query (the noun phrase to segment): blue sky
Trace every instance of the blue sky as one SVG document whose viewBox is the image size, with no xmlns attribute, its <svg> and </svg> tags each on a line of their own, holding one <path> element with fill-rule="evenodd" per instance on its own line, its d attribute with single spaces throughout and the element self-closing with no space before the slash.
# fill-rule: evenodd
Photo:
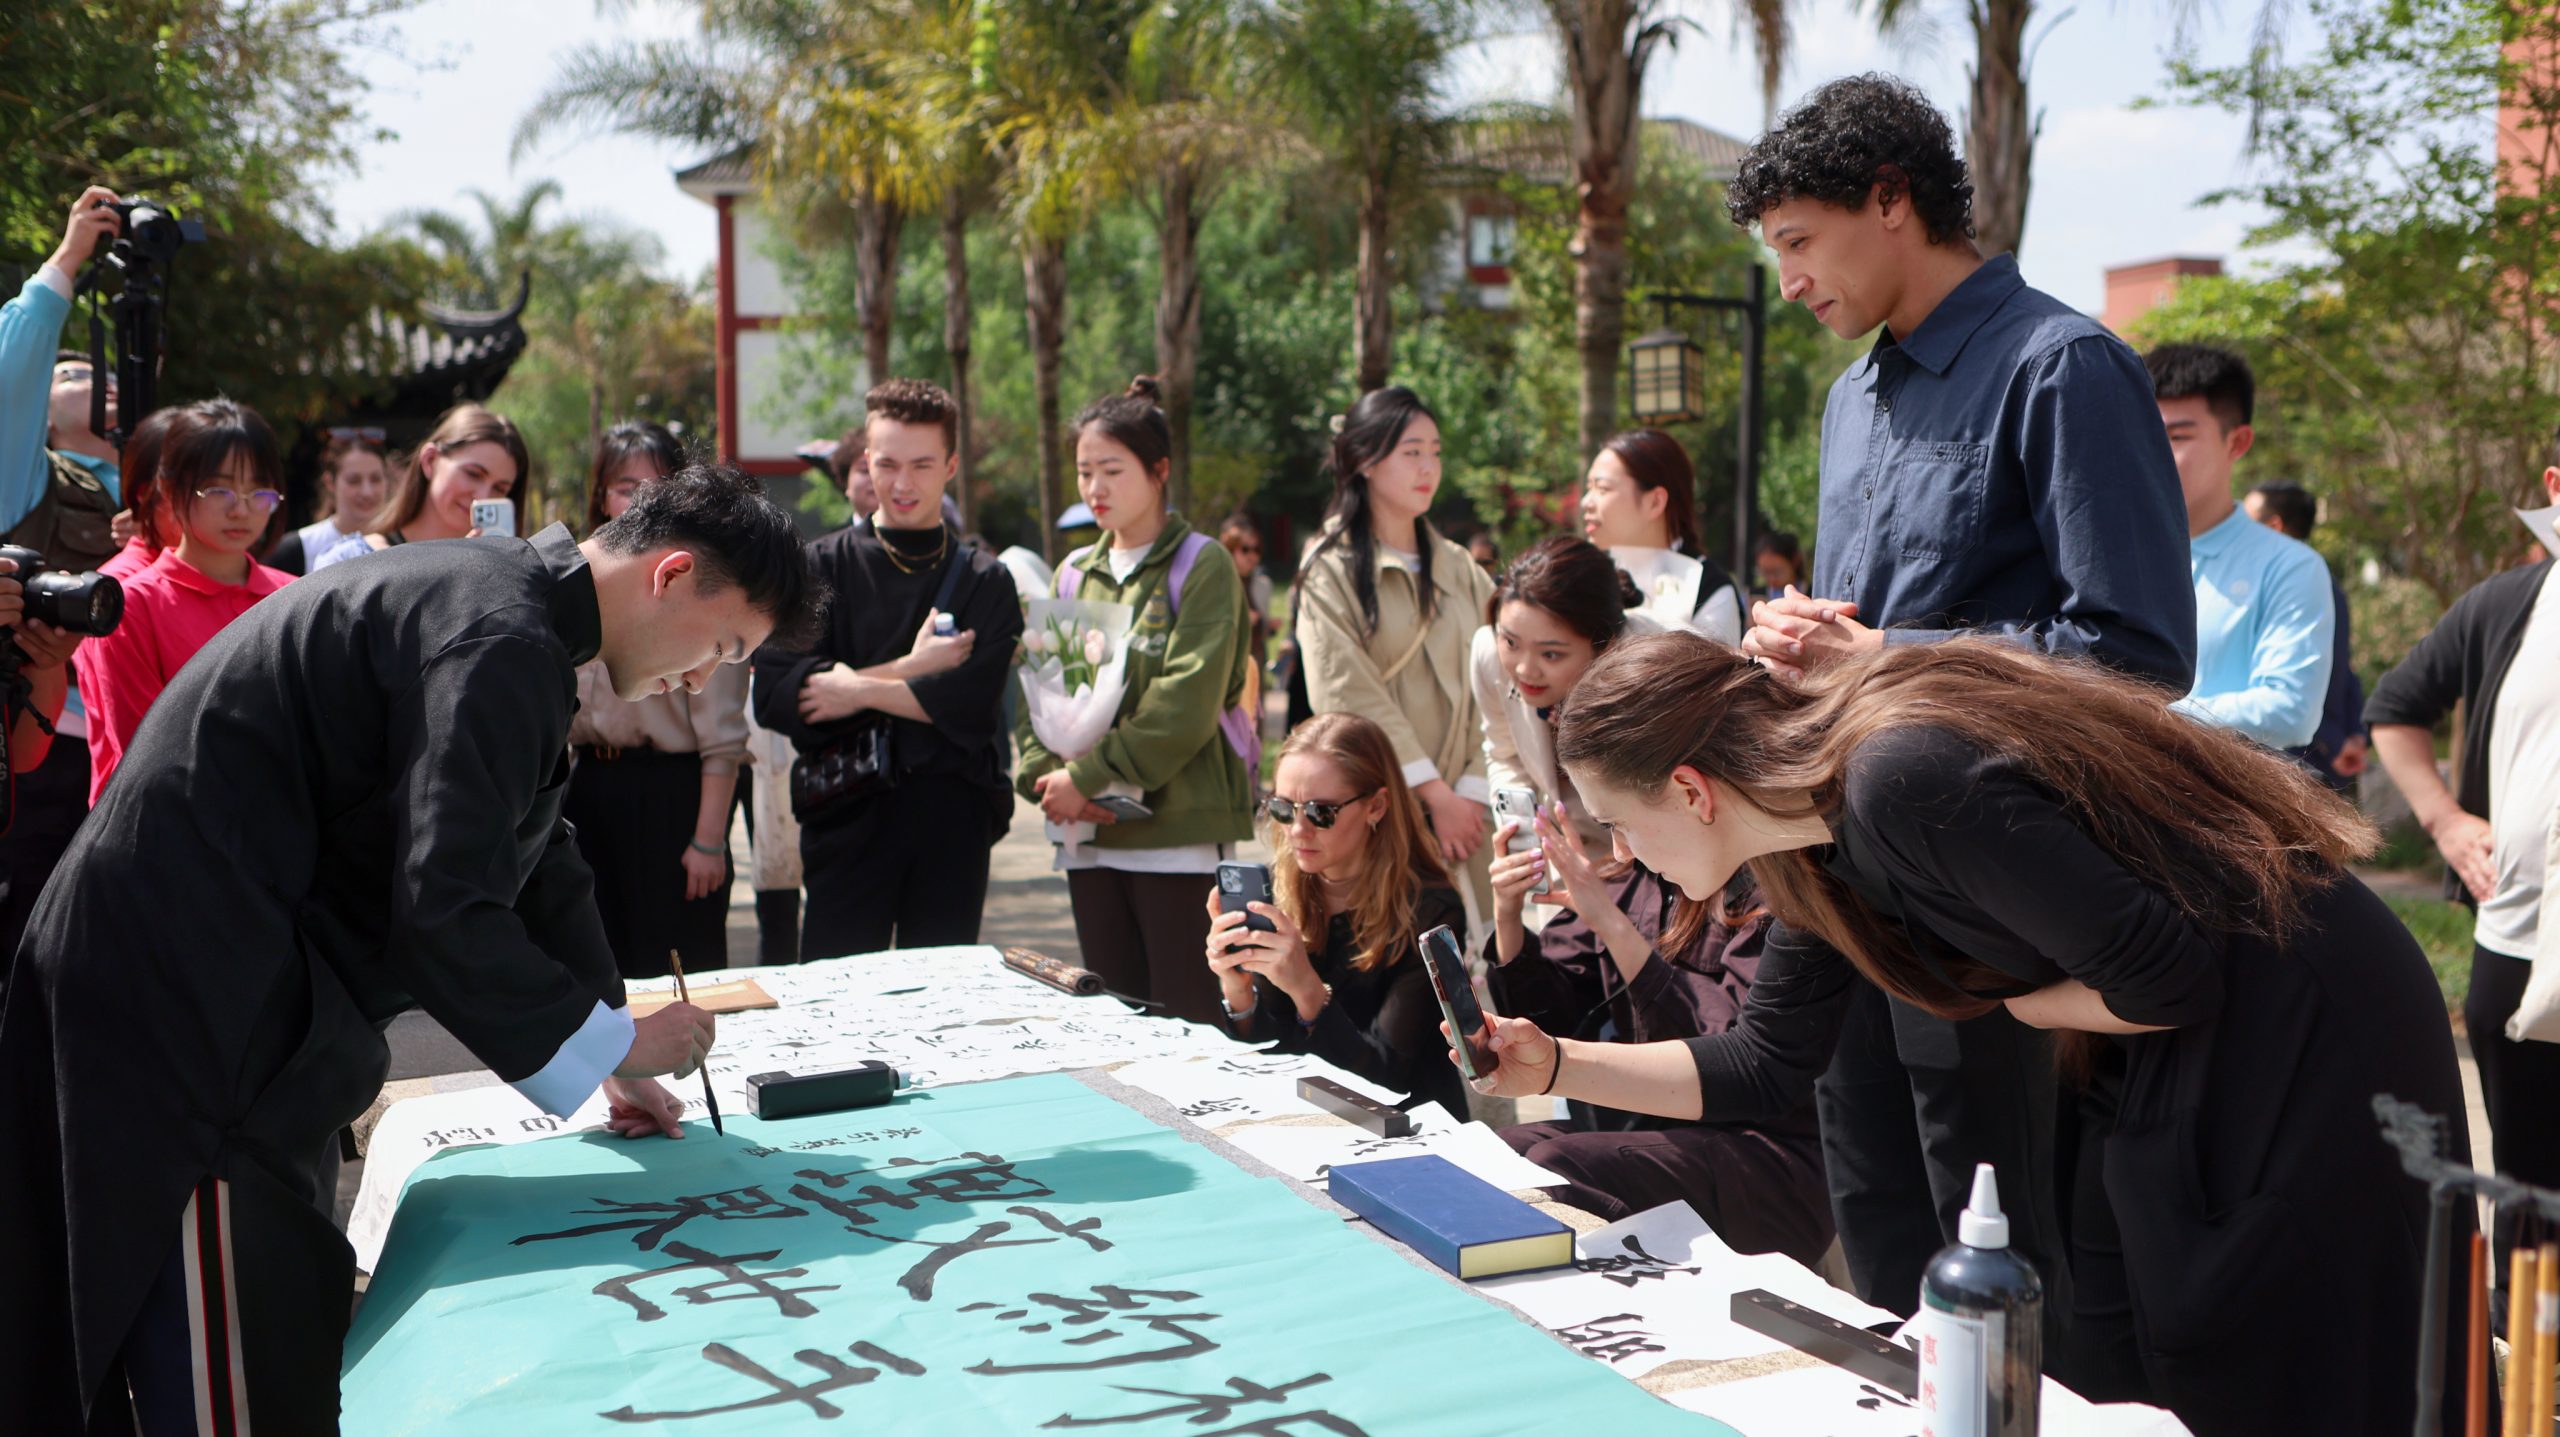
<svg viewBox="0 0 2560 1437">
<path fill-rule="evenodd" d="M 570 213 L 610 215 L 659 237 L 672 270 L 690 276 L 710 265 L 716 245 L 711 210 L 676 191 L 669 175 L 696 155 L 648 142 L 561 136 L 511 166 L 508 146 L 517 118 L 566 52 L 589 39 L 689 33 L 690 5 L 653 0 L 594 6 L 586 0 L 428 0 L 401 21 L 399 45 L 361 57 L 372 85 L 371 120 L 395 136 L 361 148 L 356 172 L 332 191 L 341 231 L 362 231 L 414 206 L 457 206 L 471 187 L 509 196 L 536 177 L 561 181 Z M 2173 254 L 2231 255 L 2251 216 L 2234 208 L 2198 210 L 2195 198 L 2245 175 L 2241 120 L 2212 111 L 2132 108 L 2137 100 L 2160 93 L 2172 6 L 2164 0 L 2087 0 L 2075 6 L 2046 4 L 2029 84 L 2044 112 L 2022 261 L 2030 281 L 2087 311 L 2101 307 L 2105 266 Z M 1935 34 L 1897 42 L 1878 37 L 1846 0 L 1815 0 L 1801 23 L 1782 91 L 1791 98 L 1834 76 L 1881 68 L 1911 77 L 1954 116 L 1963 102 L 1970 45 L 1957 0 L 1936 0 Z M 1754 60 L 1736 42 L 1728 0 L 1685 0 L 1698 26 L 1656 64 L 1646 87 L 1646 113 L 1681 116 L 1747 138 L 1763 124 Z M 1541 33 L 1490 33 L 1470 50 L 1455 79 L 1459 99 L 1551 99 L 1557 89 L 1552 47 Z M 2202 20 L 2196 36 L 2208 59 L 2243 54 L 2255 0 L 2228 0 Z"/>
</svg>

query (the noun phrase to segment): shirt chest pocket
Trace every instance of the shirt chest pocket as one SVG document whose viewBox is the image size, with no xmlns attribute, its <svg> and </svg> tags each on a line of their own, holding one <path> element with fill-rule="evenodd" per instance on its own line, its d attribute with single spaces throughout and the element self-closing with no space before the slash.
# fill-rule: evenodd
<svg viewBox="0 0 2560 1437">
<path fill-rule="evenodd" d="M 1988 444 L 1956 441 L 1906 441 L 1889 447 L 1883 472 L 1890 477 L 1890 533 L 1895 552 L 1907 559 L 1934 559 L 1966 553 L 1982 540 L 1990 451 Z"/>
</svg>

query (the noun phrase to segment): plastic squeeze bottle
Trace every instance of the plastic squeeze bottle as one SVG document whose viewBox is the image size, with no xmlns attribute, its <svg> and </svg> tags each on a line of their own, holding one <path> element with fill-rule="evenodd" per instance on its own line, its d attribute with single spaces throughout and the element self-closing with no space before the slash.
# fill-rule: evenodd
<svg viewBox="0 0 2560 1437">
<path fill-rule="evenodd" d="M 1986 1162 L 1977 1166 L 1971 1197 L 1959 1220 L 1959 1241 L 1937 1253 L 1923 1276 L 1920 1307 L 1910 1328 L 1918 1342 L 1922 1437 L 2037 1437 L 2041 1378 L 2041 1280 L 2032 1266 L 2009 1249 L 2009 1223 L 2001 1211 L 1995 1170 Z"/>
</svg>

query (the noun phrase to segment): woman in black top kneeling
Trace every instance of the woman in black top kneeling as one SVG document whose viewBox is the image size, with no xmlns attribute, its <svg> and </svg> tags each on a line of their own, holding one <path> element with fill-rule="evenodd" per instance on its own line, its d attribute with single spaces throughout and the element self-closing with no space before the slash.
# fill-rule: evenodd
<svg viewBox="0 0 2560 1437">
<path fill-rule="evenodd" d="M 1240 1038 L 1305 1052 L 1419 1101 L 1438 1101 L 1454 1118 L 1466 1116 L 1465 1092 L 1439 1035 L 1439 1010 L 1417 946 L 1420 934 L 1439 926 L 1463 927 L 1464 911 L 1382 729 L 1359 715 L 1337 712 L 1312 718 L 1290 735 L 1280 752 L 1264 814 L 1276 903 L 1252 905 L 1277 931 L 1248 930 L 1244 914 L 1219 914 L 1214 890 L 1206 958 L 1219 983 L 1229 1028 Z"/>
<path fill-rule="evenodd" d="M 1689 902 L 1675 887 L 1618 852 L 1606 872 L 1587 858 L 1560 809 L 1551 809 L 1537 825 L 1544 845 L 1494 860 L 1495 911 L 1488 982 L 1496 1010 L 1552 1033 L 1591 1042 L 1638 1043 L 1705 1037 L 1731 1029 L 1749 996 L 1771 920 L 1745 870 L 1715 902 Z M 1745 1253 L 1779 1252 L 1811 1266 L 1831 1243 L 1833 1227 L 1814 1106 L 1802 1098 L 1774 1116 L 1746 1122 L 1687 1121 L 1571 1100 L 1564 1119 L 1518 1124 L 1501 1133 L 1518 1153 L 1568 1180 L 1549 1196 L 1612 1222 L 1669 1202 L 1686 1201 L 1734 1248 Z M 1545 869 L 1554 871 L 1553 896 L 1568 908 L 1532 934 L 1522 922 L 1527 891 Z"/>
</svg>

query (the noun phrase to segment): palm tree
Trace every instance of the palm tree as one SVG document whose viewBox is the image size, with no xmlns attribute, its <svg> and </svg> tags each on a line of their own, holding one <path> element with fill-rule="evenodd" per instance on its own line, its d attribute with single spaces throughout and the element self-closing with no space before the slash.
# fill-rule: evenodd
<svg viewBox="0 0 2560 1437">
<path fill-rule="evenodd" d="M 444 262 L 455 288 L 449 299 L 463 309 L 503 308 L 524 272 L 544 267 L 542 207 L 562 197 L 561 186 L 547 179 L 530 183 L 510 202 L 476 188 L 466 192 L 478 212 L 475 220 L 437 209 L 412 210 L 395 217 L 394 223 L 412 228 Z"/>
<path fill-rule="evenodd" d="M 1578 203 L 1574 245 L 1577 347 L 1581 360 L 1580 435 L 1586 463 L 1617 426 L 1617 377 L 1625 329 L 1625 300 L 1630 265 L 1625 242 L 1639 163 L 1643 84 L 1650 61 L 1688 22 L 1669 14 L 1670 0 L 1545 0 L 1544 8 L 1561 49 L 1570 97 L 1570 149 Z M 1773 108 L 1791 37 L 1788 0 L 1733 0 L 1752 34 L 1758 59 L 1764 109 Z"/>
<path fill-rule="evenodd" d="M 1390 240 L 1393 223 L 1414 200 L 1431 167 L 1447 150 L 1452 122 L 1441 91 L 1451 54 L 1464 40 L 1468 0 L 1269 0 L 1256 19 L 1264 57 L 1297 120 L 1299 131 L 1356 189 L 1358 240 L 1354 338 L 1356 384 L 1362 394 L 1384 386 L 1390 374 L 1394 325 Z"/>
<path fill-rule="evenodd" d="M 1102 200 L 1109 197 L 1128 170 L 1121 131 L 1110 119 L 1125 106 L 1129 37 L 1148 0 L 978 0 L 972 52 L 988 147 L 999 168 L 999 195 L 1023 262 L 1027 329 L 1033 360 L 1043 549 L 1056 560 L 1065 488 L 1059 378 L 1066 323 L 1067 246 Z"/>
<path fill-rule="evenodd" d="M 572 53 L 517 126 L 513 151 L 520 156 L 544 134 L 568 124 L 697 144 L 760 145 L 759 164 L 768 183 L 839 198 L 851 220 L 857 302 L 868 378 L 875 383 L 889 372 L 898 246 L 918 188 L 911 153 L 916 117 L 884 101 L 874 58 L 907 39 L 908 6 L 862 0 L 702 0 L 702 42 L 666 40 L 583 46 Z M 833 217 L 822 210 L 804 218 L 822 235 Z"/>
<path fill-rule="evenodd" d="M 1140 195 L 1156 227 L 1159 252 L 1159 292 L 1155 314 L 1156 372 L 1173 441 L 1169 496 L 1178 508 L 1189 502 L 1191 417 L 1200 346 L 1201 283 L 1198 242 L 1206 217 L 1226 185 L 1268 158 L 1287 143 L 1241 41 L 1239 8 L 1228 0 L 1172 0 L 1140 16 L 1130 49 L 1130 99 L 1120 127 L 1133 164 L 1123 183 Z"/>
<path fill-rule="evenodd" d="M 2027 33 L 2035 14 L 2035 0 L 1964 0 L 1965 17 L 1977 41 L 1965 116 L 1967 168 L 1974 188 L 1973 217 L 1977 244 L 1988 255 L 2019 250 L 2030 191 L 2032 158 L 2042 119 L 2031 107 L 2027 77 L 2034 51 Z M 2261 0 L 2254 29 L 2252 49 L 2262 73 L 2278 53 L 2289 9 L 2288 0 Z M 1889 34 L 1918 19 L 1926 0 L 1870 0 L 1877 28 Z M 2201 13 L 2192 0 L 2171 0 L 2173 32 L 2184 33 Z M 2251 143 L 2255 146 L 2258 117 L 2253 111 Z M 2054 17 L 2056 23 L 2070 12 L 2066 9 Z"/>
</svg>

